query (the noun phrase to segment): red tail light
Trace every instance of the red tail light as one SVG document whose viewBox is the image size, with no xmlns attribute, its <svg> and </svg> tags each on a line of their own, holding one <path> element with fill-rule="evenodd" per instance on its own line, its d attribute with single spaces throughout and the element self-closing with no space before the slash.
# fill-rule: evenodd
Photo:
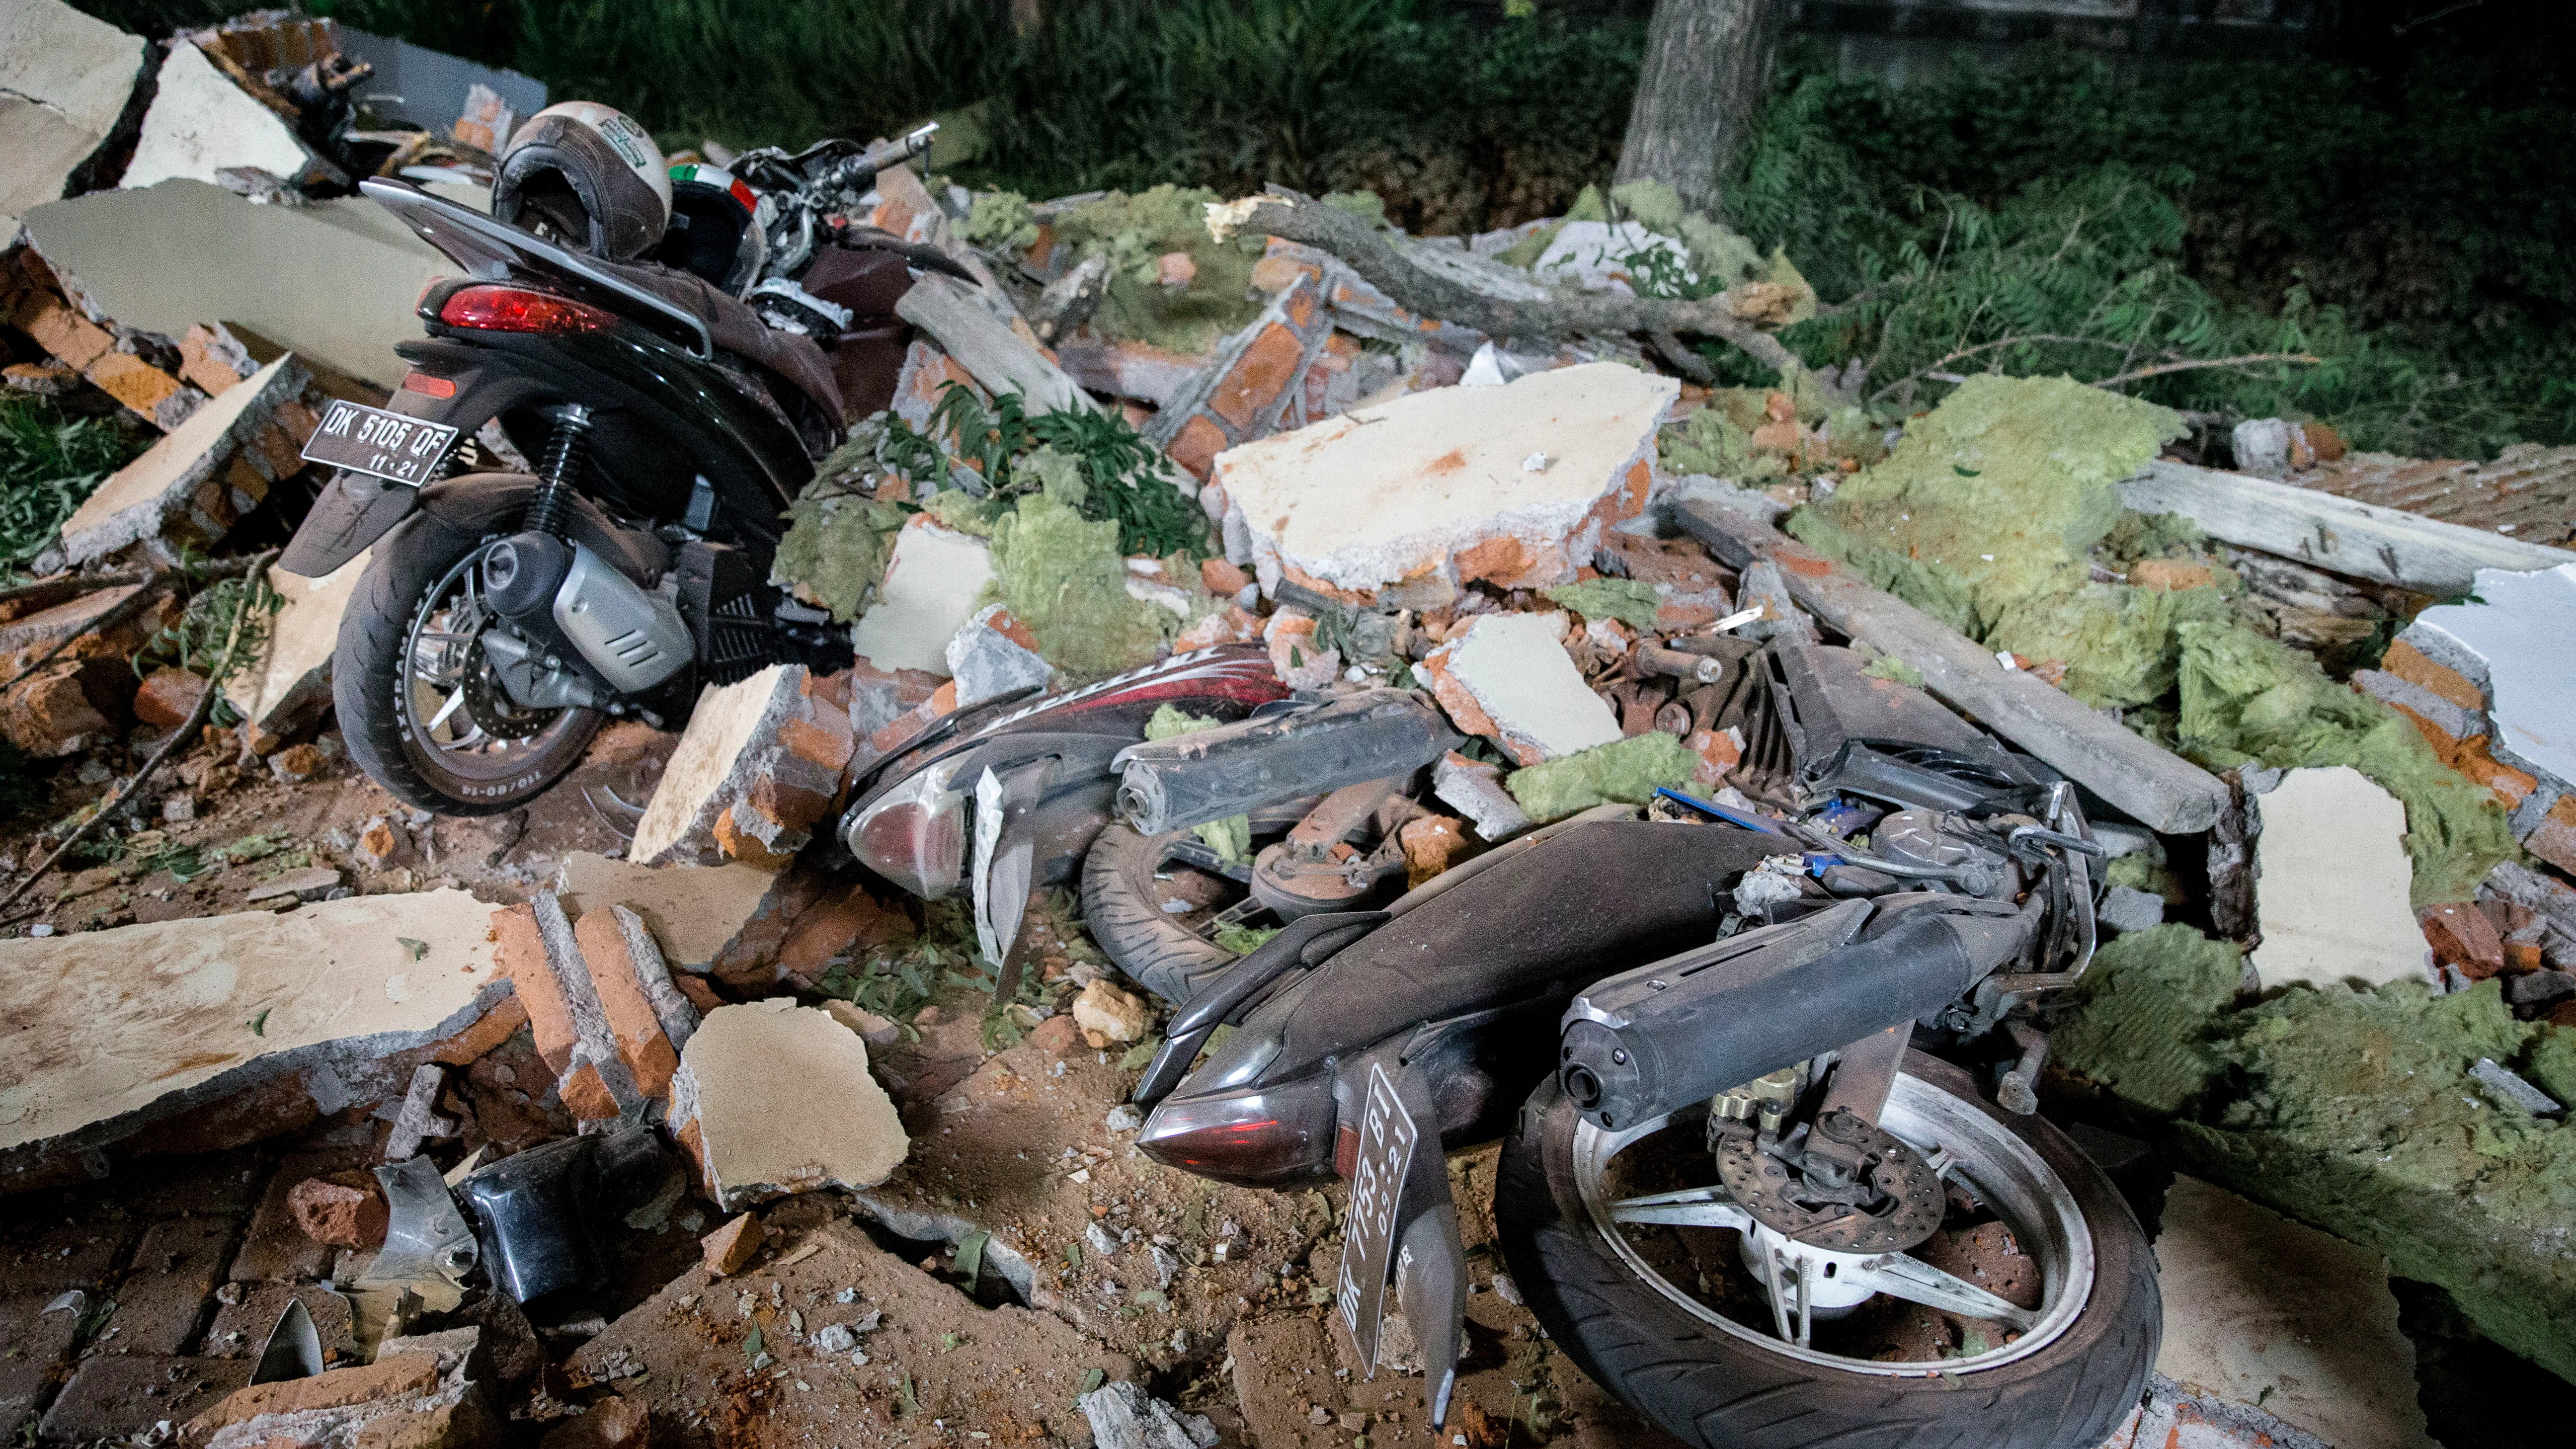
<svg viewBox="0 0 2576 1449">
<path fill-rule="evenodd" d="M 458 290 L 447 299 L 439 312 L 439 322 L 457 328 L 518 333 L 555 334 L 601 331 L 614 325 L 617 319 L 604 310 L 546 293 L 501 286 L 474 286 Z"/>
<path fill-rule="evenodd" d="M 1136 1147 L 1154 1160 L 1195 1174 L 1254 1188 L 1325 1177 L 1332 1170 L 1335 1112 L 1329 1075 L 1320 1074 L 1265 1088 L 1218 1094 L 1174 1093 L 1155 1109 L 1137 1138 Z"/>
</svg>

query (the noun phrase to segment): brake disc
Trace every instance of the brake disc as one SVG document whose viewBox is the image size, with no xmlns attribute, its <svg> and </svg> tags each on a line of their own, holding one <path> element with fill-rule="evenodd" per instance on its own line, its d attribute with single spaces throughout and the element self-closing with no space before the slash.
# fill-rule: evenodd
<svg viewBox="0 0 2576 1449">
<path fill-rule="evenodd" d="M 510 698 L 488 660 L 481 657 L 480 638 L 471 647 L 475 656 L 464 669 L 464 709 L 470 719 L 488 735 L 502 739 L 515 740 L 531 738 L 543 732 L 562 711 L 555 709 L 527 709 Z"/>
<path fill-rule="evenodd" d="M 1798 1242 L 1833 1251 L 1873 1253 L 1906 1250 L 1927 1239 L 1939 1228 L 1945 1211 L 1945 1190 L 1938 1174 L 1915 1150 L 1877 1127 L 1855 1124 L 1859 1129 L 1853 1143 L 1863 1151 L 1863 1174 L 1881 1197 L 1871 1208 L 1813 1198 L 1807 1182 L 1790 1164 L 1765 1151 L 1750 1137 L 1729 1137 L 1718 1147 L 1717 1165 L 1721 1182 L 1739 1205 L 1760 1224 Z"/>
</svg>

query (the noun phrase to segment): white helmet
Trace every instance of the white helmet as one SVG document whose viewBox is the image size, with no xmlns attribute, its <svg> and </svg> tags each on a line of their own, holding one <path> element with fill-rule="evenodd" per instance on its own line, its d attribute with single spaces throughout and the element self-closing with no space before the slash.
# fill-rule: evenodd
<svg viewBox="0 0 2576 1449">
<path fill-rule="evenodd" d="M 610 261 L 631 261 L 660 242 L 671 214 L 672 188 L 662 155 L 649 133 L 626 115 L 598 103 L 574 101 L 550 106 L 531 117 L 512 134 L 502 153 L 492 195 L 492 214 L 500 221 L 550 233 L 556 240 Z"/>
</svg>

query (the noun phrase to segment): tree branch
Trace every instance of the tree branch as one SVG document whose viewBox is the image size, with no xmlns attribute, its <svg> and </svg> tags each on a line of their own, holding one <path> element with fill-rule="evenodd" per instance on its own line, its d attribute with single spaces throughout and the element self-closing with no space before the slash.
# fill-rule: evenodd
<svg viewBox="0 0 2576 1449">
<path fill-rule="evenodd" d="M 2313 355 L 2298 353 L 2265 353 L 2219 359 L 2174 361 L 2122 373 L 2090 384 L 2095 387 L 2108 388 L 2157 376 L 2191 370 L 2271 363 L 2284 363 L 2300 365 L 2321 365 L 2325 360 Z"/>
<path fill-rule="evenodd" d="M 0 912 L 5 912 L 104 820 L 121 810 L 159 767 L 197 738 L 211 714 L 234 664 L 242 633 L 266 586 L 265 577 L 259 577 L 235 614 L 222 656 L 187 721 L 165 739 L 116 796 L 89 816 L 40 864 L 4 898 L 0 898 Z M 276 556 L 276 550 L 257 556 L 260 563 Z"/>
<path fill-rule="evenodd" d="M 1520 301 L 1491 296 L 1415 264 L 1359 219 L 1274 185 L 1266 195 L 1246 199 L 1224 213 L 1211 213 L 1210 230 L 1222 239 L 1242 228 L 1318 248 L 1338 258 L 1400 306 L 1419 315 L 1466 326 L 1493 338 L 1555 339 L 1578 335 L 1693 333 L 1716 337 L 1774 369 L 1804 364 L 1778 340 L 1734 314 L 1724 296 L 1693 301 L 1597 296 Z"/>
</svg>

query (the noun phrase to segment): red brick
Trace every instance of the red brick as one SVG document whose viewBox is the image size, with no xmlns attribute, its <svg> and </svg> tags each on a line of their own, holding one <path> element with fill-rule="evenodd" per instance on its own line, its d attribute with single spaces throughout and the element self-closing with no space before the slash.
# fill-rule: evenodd
<svg viewBox="0 0 2576 1449">
<path fill-rule="evenodd" d="M 138 687 L 134 703 L 134 714 L 140 722 L 166 729 L 186 723 L 202 699 L 208 683 L 203 676 L 175 667 L 155 669 Z"/>
<path fill-rule="evenodd" d="M 561 1080 L 560 1095 L 567 1109 L 574 1117 L 585 1120 L 612 1120 L 620 1115 L 614 1095 L 602 1080 L 591 1063 L 585 1062 Z"/>
<path fill-rule="evenodd" d="M 880 904 L 863 886 L 854 885 L 836 898 L 803 913 L 795 920 L 779 950 L 778 965 L 788 973 L 810 983 L 819 981 L 835 958 L 856 949 L 883 944 L 909 932 L 909 918 Z"/>
<path fill-rule="evenodd" d="M 569 1069 L 578 1034 L 570 1006 L 548 960 L 532 905 L 522 904 L 494 912 L 495 959 L 512 980 L 515 995 L 525 1009 L 537 1051 L 551 1070 L 559 1074 Z"/>
<path fill-rule="evenodd" d="M 2576 796 L 2562 796 L 2552 806 L 2536 828 L 2521 842 L 2530 853 L 2562 870 L 2576 872 Z"/>
<path fill-rule="evenodd" d="M 327 1178 L 313 1176 L 295 1184 L 288 1192 L 288 1204 L 303 1233 L 318 1244 L 368 1250 L 382 1245 L 389 1222 L 389 1207 L 379 1187 L 364 1172 L 350 1172 Z"/>
<path fill-rule="evenodd" d="M 1231 598 L 1252 582 L 1251 577 L 1240 567 L 1223 558 L 1211 558 L 1201 563 L 1201 578 L 1203 586 L 1211 593 L 1222 598 Z"/>
<path fill-rule="evenodd" d="M 2419 915 L 2420 924 L 2438 962 L 2456 967 L 2472 980 L 2483 980 L 2498 973 L 2506 963 L 2503 944 L 2488 916 L 2472 903 L 2448 903 L 2425 908 Z"/>
<path fill-rule="evenodd" d="M 400 1354 L 373 1364 L 331 1370 L 309 1377 L 248 1386 L 237 1390 L 190 1422 L 185 1432 L 200 1442 L 218 1429 L 269 1414 L 282 1414 L 389 1402 L 434 1390 L 441 1378 L 436 1357 L 425 1354 Z"/>
<path fill-rule="evenodd" d="M 1217 384 L 1209 400 L 1209 409 L 1239 430 L 1249 428 L 1263 410 L 1278 399 L 1298 373 L 1305 349 L 1298 335 L 1285 324 L 1273 323 L 1257 336 L 1232 369 Z"/>
<path fill-rule="evenodd" d="M 83 1360 L 41 1420 L 36 1439 L 45 1443 L 90 1443 L 146 1434 L 162 1421 L 181 1422 L 203 1406 L 244 1386 L 256 1365 L 253 1359 L 192 1358 L 142 1353 L 102 1353 Z"/>
<path fill-rule="evenodd" d="M 721 1278 L 740 1271 L 757 1255 L 765 1240 L 765 1229 L 753 1214 L 743 1213 L 709 1233 L 701 1241 L 703 1261 L 709 1278 Z"/>
<path fill-rule="evenodd" d="M 679 1058 L 642 986 L 620 925 L 611 909 L 596 909 L 585 912 L 574 925 L 575 937 L 619 1051 L 634 1078 L 638 1090 L 648 1097 L 665 1097 Z"/>
<path fill-rule="evenodd" d="M 16 326 L 53 356 L 75 368 L 85 368 L 109 352 L 115 343 L 112 334 L 90 322 L 60 300 L 38 293 L 22 300 L 14 319 Z"/>
<path fill-rule="evenodd" d="M 133 411 L 166 427 L 176 422 L 177 417 L 164 418 L 162 407 L 189 390 L 177 379 L 129 354 L 111 352 L 98 358 L 84 370 L 93 383 Z"/>
<path fill-rule="evenodd" d="M 1225 432 L 1212 420 L 1202 415 L 1193 415 L 1183 426 L 1166 451 L 1171 460 L 1202 481 L 1211 473 L 1216 456 L 1232 445 Z"/>
<path fill-rule="evenodd" d="M 2386 672 L 2426 689 L 2448 702 L 2470 711 L 2482 711 L 2487 707 L 2483 693 L 2476 684 L 2460 673 L 2436 662 L 2401 639 L 2392 644 L 2384 656 L 2381 667 Z"/>
</svg>

